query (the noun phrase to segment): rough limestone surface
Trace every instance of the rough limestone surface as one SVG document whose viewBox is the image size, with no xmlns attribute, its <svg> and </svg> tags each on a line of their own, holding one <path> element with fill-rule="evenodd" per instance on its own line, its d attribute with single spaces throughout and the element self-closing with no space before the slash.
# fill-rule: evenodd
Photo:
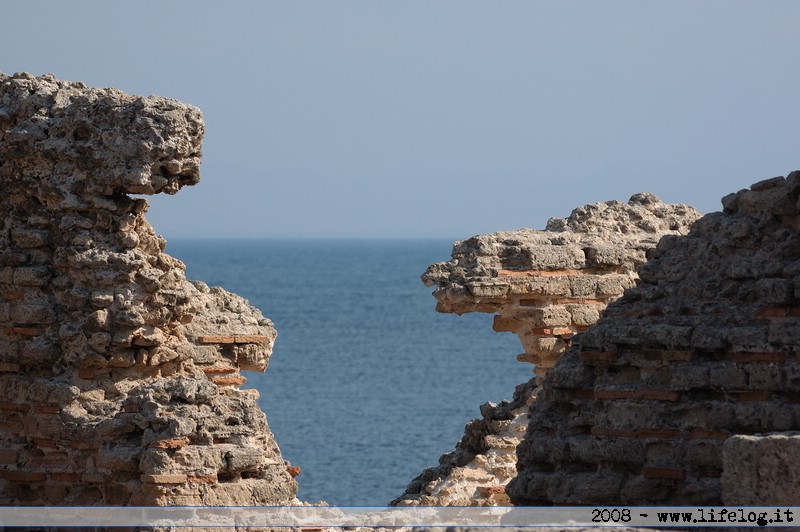
<svg viewBox="0 0 800 532">
<path fill-rule="evenodd" d="M 528 410 L 535 400 L 537 386 L 548 370 L 569 347 L 574 336 L 586 330 L 598 320 L 604 308 L 636 283 L 637 271 L 663 235 L 688 234 L 690 225 L 701 216 L 693 207 L 680 204 L 664 204 L 649 192 L 631 196 L 628 203 L 613 201 L 587 205 L 574 210 L 568 218 L 552 218 L 543 232 L 528 229 L 477 236 L 453 245 L 452 261 L 432 264 L 422 277 L 423 282 L 436 288 L 437 310 L 441 312 L 494 312 L 494 331 L 513 332 L 520 338 L 525 352 L 517 357 L 521 361 L 534 363 L 538 379 L 518 387 L 511 402 L 498 405 L 487 403 L 481 407 L 482 419 L 470 422 L 455 451 L 442 456 L 437 467 L 425 469 L 392 504 L 401 505 L 509 505 L 504 486 L 516 475 L 516 449 L 527 429 Z"/>
<path fill-rule="evenodd" d="M 505 492 L 505 486 L 516 474 L 516 447 L 524 436 L 527 428 L 527 413 L 530 405 L 535 399 L 536 383 L 534 379 L 517 387 L 512 402 L 504 401 L 498 405 L 487 403 L 480 407 L 482 418 L 470 421 L 465 428 L 464 435 L 457 444 L 455 450 L 441 456 L 438 466 L 426 469 L 407 486 L 404 493 L 389 504 L 397 506 L 510 506 L 510 500 Z"/>
<path fill-rule="evenodd" d="M 797 457 L 800 456 L 800 432 L 788 432 L 769 434 L 732 436 L 725 441 L 722 454 L 723 470 L 721 479 L 724 503 L 728 505 L 753 506 L 796 506 L 800 500 L 800 465 Z"/>
<path fill-rule="evenodd" d="M 0 503 L 7 505 L 285 505 L 295 500 L 296 487 L 252 391 L 238 389 L 245 381 L 239 370 L 265 370 L 276 334 L 271 322 L 241 297 L 185 279 L 183 263 L 164 253 L 165 244 L 145 219 L 146 201 L 131 195 L 175 192 L 198 181 L 203 120 L 197 108 L 160 97 L 133 97 L 113 89 L 95 89 L 46 76 L 0 75 L 0 394 Z"/>
<path fill-rule="evenodd" d="M 621 296 L 625 289 L 634 286 L 637 277 L 636 270 L 647 261 L 647 255 L 665 234 L 685 234 L 700 215 L 694 208 L 681 204 L 665 204 L 649 192 L 631 196 L 628 203 L 613 201 L 588 205 L 575 209 L 567 219 L 551 218 L 544 231 L 530 229 L 481 235 L 454 244 L 451 261 L 432 264 L 421 278 L 425 284 L 436 287 L 437 311 L 450 313 L 481 312 L 495 313 L 493 330 L 518 334 L 525 352 L 517 359 L 535 364 L 535 372 L 541 377 L 569 347 L 571 337 L 593 325 L 608 303 Z"/>
<path fill-rule="evenodd" d="M 735 482 L 763 489 L 768 470 L 725 469 L 734 457 L 723 458 L 723 446 L 730 436 L 793 431 L 800 427 L 800 211 L 800 171 L 787 176 L 769 179 L 723 199 L 724 212 L 709 214 L 696 222 L 686 237 L 664 237 L 639 273 L 639 284 L 607 308 L 602 318 L 586 332 L 547 374 L 530 414 L 527 436 L 517 449 L 519 474 L 506 487 L 514 504 L 591 504 L 710 505 L 742 500 L 730 479 L 722 483 L 721 477 L 739 472 Z M 775 436 L 732 445 L 732 449 L 774 449 Z M 794 454 L 787 453 L 784 469 L 797 471 L 800 466 Z"/>
</svg>

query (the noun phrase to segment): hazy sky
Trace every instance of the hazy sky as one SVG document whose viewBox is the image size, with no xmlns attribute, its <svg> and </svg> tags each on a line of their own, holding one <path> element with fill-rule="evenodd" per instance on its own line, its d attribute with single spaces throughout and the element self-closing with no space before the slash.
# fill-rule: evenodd
<svg viewBox="0 0 800 532">
<path fill-rule="evenodd" d="M 721 196 L 755 182 L 800 168 L 800 1 L 468 1 L 297 1 L 216 1 L 196 0 L 106 1 L 3 1 L 0 37 L 0 71 L 47 73 L 97 86 L 114 86 L 133 94 L 159 94 L 192 103 L 204 111 L 206 127 L 201 183 L 176 195 L 153 198 L 150 219 L 158 232 L 169 237 L 466 237 L 479 233 L 544 225 L 549 216 L 566 216 L 575 206 L 649 191 L 670 202 L 689 202 L 705 213 L 719 209 Z"/>
</svg>

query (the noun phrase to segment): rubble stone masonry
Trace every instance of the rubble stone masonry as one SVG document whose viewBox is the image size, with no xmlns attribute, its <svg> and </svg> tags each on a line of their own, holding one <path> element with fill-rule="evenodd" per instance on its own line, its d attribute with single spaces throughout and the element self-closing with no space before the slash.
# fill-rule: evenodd
<svg viewBox="0 0 800 532">
<path fill-rule="evenodd" d="M 469 424 L 455 451 L 442 456 L 438 467 L 427 469 L 408 486 L 405 493 L 392 503 L 400 505 L 495 505 L 510 504 L 504 487 L 516 474 L 516 448 L 524 436 L 528 422 L 528 410 L 535 400 L 537 384 L 569 347 L 574 336 L 589 329 L 599 318 L 606 306 L 635 284 L 638 270 L 663 235 L 685 235 L 700 213 L 690 206 L 664 204 L 649 192 L 633 195 L 628 203 L 611 201 L 579 207 L 566 219 L 552 218 L 544 231 L 526 229 L 477 236 L 454 245 L 451 261 L 432 264 L 421 278 L 428 286 L 436 285 L 437 311 L 454 313 L 477 312 L 494 312 L 494 331 L 517 333 L 525 351 L 517 359 L 535 364 L 536 379 L 517 388 L 512 401 L 496 405 L 488 403 L 481 407 L 482 418 Z"/>
<path fill-rule="evenodd" d="M 145 220 L 147 202 L 135 195 L 175 192 L 198 181 L 203 120 L 197 108 L 159 97 L 132 97 L 113 89 L 91 89 L 82 84 L 59 81 L 52 76 L 0 75 L 0 417 L 0 505 L 286 505 L 295 500 L 296 484 L 272 436 L 253 390 L 238 389 L 245 381 L 239 370 L 265 370 L 276 334 L 271 322 L 239 296 L 185 280 L 183 263 L 164 253 L 165 243 Z"/>
<path fill-rule="evenodd" d="M 457 448 L 415 479 L 393 504 L 699 505 L 714 504 L 797 504 L 798 447 L 800 422 L 800 171 L 722 198 L 724 211 L 701 217 L 692 207 L 664 204 L 650 194 L 637 194 L 627 203 L 609 202 L 577 208 L 567 219 L 551 219 L 544 231 L 524 230 L 478 236 L 454 245 L 452 261 L 432 265 L 422 279 L 432 286 L 441 312 L 493 312 L 495 330 L 517 333 L 525 352 L 518 358 L 535 365 L 536 377 L 517 387 L 512 401 L 481 406 L 481 419 L 469 423 Z M 242 390 L 242 370 L 265 371 L 276 335 L 272 323 L 240 297 L 185 278 L 183 264 L 165 253 L 165 243 L 144 218 L 148 204 L 140 195 L 174 192 L 198 182 L 203 121 L 197 108 L 159 97 L 137 97 L 42 76 L 0 74 L 0 505 L 295 505 L 297 468 L 283 459 L 253 390 Z"/>
<path fill-rule="evenodd" d="M 661 240 L 649 261 L 639 269 L 639 283 L 607 308 L 603 317 L 578 340 L 547 374 L 530 415 L 526 437 L 517 450 L 519 472 L 506 489 L 515 504 L 613 504 L 692 505 L 797 503 L 795 490 L 785 491 L 785 482 L 777 476 L 779 460 L 787 475 L 797 475 L 800 466 L 791 456 L 800 417 L 800 171 L 765 181 L 722 199 L 724 211 L 701 217 L 685 237 L 667 236 Z M 789 432 L 753 438 L 748 435 Z"/>
<path fill-rule="evenodd" d="M 461 314 L 468 312 L 495 312 L 493 329 L 498 332 L 512 332 L 518 335 L 525 352 L 517 357 L 521 361 L 533 363 L 540 380 L 567 349 L 573 336 L 594 324 L 608 303 L 620 297 L 626 289 L 634 286 L 637 277 L 636 270 L 646 262 L 648 253 L 666 234 L 685 234 L 700 215 L 693 207 L 680 204 L 664 204 L 649 192 L 633 195 L 628 203 L 613 201 L 588 205 L 575 209 L 567 219 L 551 218 L 544 231 L 527 229 L 476 236 L 453 245 L 452 261 L 432 264 L 422 277 L 424 284 L 436 287 L 437 311 Z"/>
</svg>

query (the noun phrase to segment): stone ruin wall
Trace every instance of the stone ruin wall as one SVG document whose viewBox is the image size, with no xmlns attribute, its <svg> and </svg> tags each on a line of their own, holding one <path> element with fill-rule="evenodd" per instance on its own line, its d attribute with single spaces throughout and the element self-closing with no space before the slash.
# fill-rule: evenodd
<svg viewBox="0 0 800 532">
<path fill-rule="evenodd" d="M 530 415 L 526 437 L 517 450 L 519 473 L 506 488 L 514 504 L 739 505 L 797 505 L 800 465 L 792 451 L 797 448 L 800 411 L 800 171 L 754 184 L 751 188 L 723 198 L 724 212 L 709 214 L 696 222 L 687 237 L 663 237 L 647 264 L 640 268 L 638 285 L 608 307 L 601 319 L 581 337 L 548 373 Z"/>
<path fill-rule="evenodd" d="M 690 206 L 665 204 L 649 193 L 633 195 L 628 204 L 612 201 L 577 208 L 567 219 L 552 218 L 544 231 L 524 230 L 477 236 L 454 245 L 452 261 L 431 265 L 421 278 L 428 286 L 436 286 L 437 311 L 454 313 L 477 312 L 495 313 L 493 330 L 517 334 L 525 351 L 517 360 L 535 364 L 536 379 L 517 387 L 512 401 L 496 405 L 488 403 L 481 407 L 482 418 L 469 423 L 455 451 L 441 456 L 439 466 L 425 470 L 392 505 L 502 505 L 510 503 L 504 487 L 516 474 L 516 448 L 525 434 L 529 409 L 536 399 L 537 387 L 548 371 L 568 349 L 574 336 L 589 329 L 598 319 L 607 305 L 635 285 L 638 270 L 663 235 L 684 235 L 701 215 Z"/>
<path fill-rule="evenodd" d="M 424 471 L 394 504 L 621 504 L 794 504 L 798 498 L 796 452 L 800 417 L 800 172 L 767 181 L 723 199 L 724 211 L 701 218 L 686 237 L 661 237 L 664 233 L 683 234 L 698 215 L 689 207 L 664 205 L 648 194 L 637 195 L 626 205 L 614 202 L 579 208 L 567 220 L 551 220 L 546 230 L 484 235 L 455 245 L 453 262 L 432 265 L 423 279 L 437 285 L 438 309 L 449 312 L 496 312 L 495 329 L 518 333 L 526 353 L 519 358 L 537 365 L 537 378 L 517 387 L 513 401 L 481 406 L 482 419 L 470 423 L 455 452 L 442 457 L 440 467 Z M 0 448 L 0 503 L 7 505 L 296 505 L 296 469 L 283 460 L 252 390 L 241 390 L 243 370 L 265 370 L 276 334 L 271 323 L 239 296 L 185 280 L 183 264 L 164 253 L 165 243 L 145 220 L 146 201 L 134 195 L 175 192 L 198 181 L 203 122 L 198 109 L 159 97 L 132 97 L 112 89 L 92 89 L 46 76 L 0 75 Z"/>
<path fill-rule="evenodd" d="M 796 456 L 800 435 L 800 171 L 768 180 L 723 198 L 724 211 L 700 218 L 686 236 L 667 236 L 647 253 L 648 263 L 639 265 L 639 279 L 623 297 L 610 303 L 600 320 L 555 354 L 556 361 L 528 383 L 518 386 L 512 402 L 480 407 L 483 418 L 470 423 L 455 451 L 442 456 L 439 467 L 424 471 L 393 504 L 410 505 L 522 504 L 527 505 L 723 505 L 796 505 L 800 497 L 800 464 Z M 473 248 L 485 251 L 469 253 L 462 242 L 455 245 L 453 262 L 433 265 L 422 278 L 436 285 L 440 311 L 497 311 L 496 329 L 507 331 L 510 314 L 501 296 L 511 293 L 511 312 L 521 312 L 513 330 L 529 338 L 523 360 L 543 357 L 539 335 L 555 345 L 540 319 L 546 312 L 519 308 L 528 295 L 502 280 L 493 281 L 505 267 L 498 264 L 500 257 L 524 258 L 535 254 L 508 253 L 495 234 L 473 239 Z M 477 280 L 463 274 L 462 264 L 475 265 Z M 547 275 L 533 275 L 539 295 Z M 569 331 L 563 331 L 565 344 L 573 339 Z M 548 228 L 563 227 L 563 222 L 554 221 Z M 509 242 L 518 247 L 518 237 Z"/>
<path fill-rule="evenodd" d="M 91 89 L 82 84 L 57 81 L 53 76 L 0 75 L 0 402 L 0 504 L 11 505 L 283 505 L 295 502 L 297 470 L 283 460 L 253 391 L 238 388 L 245 382 L 240 370 L 265 370 L 276 334 L 271 322 L 239 296 L 185 280 L 183 263 L 164 253 L 165 243 L 145 220 L 147 201 L 133 195 L 175 192 L 198 181 L 203 120 L 197 108 L 159 97 L 132 97 L 113 89 Z"/>
<path fill-rule="evenodd" d="M 451 261 L 431 265 L 421 278 L 427 286 L 436 286 L 437 311 L 461 314 L 468 312 L 495 313 L 493 328 L 498 332 L 514 332 L 519 338 L 525 351 L 517 360 L 533 363 L 540 380 L 567 349 L 573 336 L 585 331 L 599 319 L 600 313 L 610 302 L 620 297 L 626 289 L 635 285 L 637 269 L 647 261 L 647 255 L 665 234 L 687 234 L 691 225 L 701 215 L 691 206 L 664 204 L 649 192 L 633 195 L 627 204 L 616 201 L 588 205 L 575 209 L 567 219 L 551 218 L 544 231 L 526 229 L 478 236 L 454 244 Z"/>
</svg>

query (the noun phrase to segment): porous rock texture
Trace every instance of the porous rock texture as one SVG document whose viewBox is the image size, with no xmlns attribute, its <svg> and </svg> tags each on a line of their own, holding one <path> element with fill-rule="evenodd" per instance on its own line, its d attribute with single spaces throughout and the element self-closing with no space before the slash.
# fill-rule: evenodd
<svg viewBox="0 0 800 532">
<path fill-rule="evenodd" d="M 481 419 L 470 422 L 455 451 L 441 456 L 438 467 L 424 470 L 392 504 L 403 505 L 509 505 L 504 486 L 516 475 L 516 449 L 527 429 L 528 410 L 535 401 L 537 385 L 560 356 L 569 348 L 572 338 L 595 323 L 606 306 L 634 284 L 637 278 L 636 270 L 647 260 L 647 255 L 664 235 L 685 234 L 700 215 L 694 208 L 681 204 L 664 204 L 652 194 L 640 193 L 631 197 L 628 203 L 610 201 L 576 208 L 567 219 L 551 218 L 544 231 L 527 229 L 477 236 L 453 245 L 452 261 L 432 264 L 422 277 L 423 283 L 436 286 L 437 310 L 441 312 L 494 312 L 494 331 L 513 332 L 520 338 L 525 352 L 517 357 L 521 361 L 534 363 L 537 378 L 517 387 L 512 402 L 481 405 Z"/>
<path fill-rule="evenodd" d="M 729 436 L 793 431 L 800 427 L 800 265 L 800 171 L 754 184 L 751 188 L 723 198 L 724 212 L 703 216 L 685 237 L 664 237 L 639 273 L 639 284 L 607 308 L 602 319 L 586 332 L 548 373 L 530 415 L 527 436 L 517 449 L 519 473 L 506 488 L 514 504 L 600 504 L 711 505 L 744 500 L 729 488 L 737 483 L 764 490 L 763 477 L 740 468 L 736 478 L 722 451 Z M 731 448 L 741 450 L 744 461 L 756 445 L 765 453 L 776 445 L 775 438 L 759 438 Z M 793 456 L 783 467 L 797 471 L 800 465 Z M 774 502 L 768 495 L 760 501 Z"/>
<path fill-rule="evenodd" d="M 797 506 L 800 499 L 800 431 L 768 434 L 732 436 L 725 441 L 722 454 L 723 468 L 721 480 L 724 503 L 728 505 L 751 506 Z"/>
<path fill-rule="evenodd" d="M 481 312 L 495 313 L 493 330 L 500 332 L 512 332 L 518 335 L 525 351 L 518 359 L 535 364 L 535 372 L 541 378 L 570 345 L 570 339 L 596 322 L 605 306 L 635 284 L 637 269 L 646 262 L 648 251 L 654 248 L 662 236 L 669 234 L 684 234 L 700 215 L 694 208 L 681 204 L 665 204 L 649 192 L 631 196 L 628 203 L 613 201 L 587 205 L 574 210 L 568 218 L 550 218 L 544 231 L 527 229 L 476 236 L 454 244 L 451 261 L 432 264 L 421 278 L 427 286 L 436 286 L 437 311 L 450 313 Z"/>
<path fill-rule="evenodd" d="M 183 263 L 164 253 L 165 243 L 145 220 L 146 201 L 131 194 L 173 193 L 198 181 L 203 122 L 200 111 L 186 104 L 158 97 L 133 97 L 113 89 L 95 89 L 46 76 L 0 74 L 0 384 L 0 503 L 7 505 L 276 505 L 294 502 L 296 487 L 252 391 L 238 389 L 245 381 L 240 369 L 264 371 L 276 334 L 271 322 L 239 296 L 185 280 Z"/>
</svg>

